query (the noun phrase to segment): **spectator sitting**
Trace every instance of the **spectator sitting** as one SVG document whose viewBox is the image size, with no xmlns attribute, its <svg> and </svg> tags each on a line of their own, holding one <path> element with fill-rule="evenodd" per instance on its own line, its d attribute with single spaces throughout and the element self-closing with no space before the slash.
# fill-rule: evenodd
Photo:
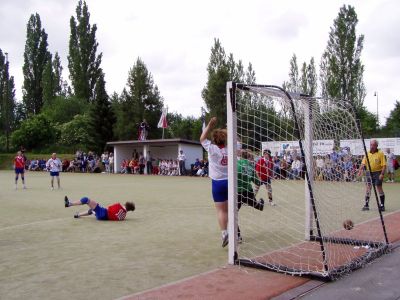
<svg viewBox="0 0 400 300">
<path fill-rule="evenodd" d="M 202 177 L 208 177 L 208 172 L 209 162 L 206 160 L 204 160 L 203 168 L 203 172 Z"/>
<path fill-rule="evenodd" d="M 33 171 L 37 171 L 39 168 L 39 161 L 34 159 L 32 160 L 31 161 L 29 166 L 29 170 Z"/>
<path fill-rule="evenodd" d="M 204 172 L 203 169 L 204 165 L 204 161 L 202 160 L 201 159 L 200 164 L 198 171 L 196 172 L 196 176 L 202 176 Z"/>
<path fill-rule="evenodd" d="M 198 158 L 196 158 L 196 160 L 194 164 L 192 165 L 191 176 L 194 176 L 198 174 L 196 173 L 200 170 L 198 169 L 201 169 L 201 164 Z"/>
<path fill-rule="evenodd" d="M 296 157 L 291 166 L 292 167 L 292 171 L 291 173 L 292 179 L 300 179 L 302 168 L 301 164 L 300 157 Z"/>
<path fill-rule="evenodd" d="M 63 159 L 62 164 L 62 172 L 66 172 L 70 164 L 69 160 L 65 159 Z"/>
<path fill-rule="evenodd" d="M 92 168 L 91 166 L 91 172 L 94 173 L 101 173 L 102 171 L 103 166 L 100 158 L 96 159 L 94 159 L 91 161 L 95 163 L 94 164 Z"/>
<path fill-rule="evenodd" d="M 46 160 L 42 159 L 40 159 L 38 163 L 39 165 L 39 170 L 46 170 Z"/>
<path fill-rule="evenodd" d="M 75 172 L 76 169 L 75 160 L 76 159 L 72 160 L 69 162 L 69 165 L 66 170 L 68 172 Z"/>
<path fill-rule="evenodd" d="M 123 161 L 121 163 L 121 174 L 127 174 L 128 163 L 124 158 Z"/>
</svg>

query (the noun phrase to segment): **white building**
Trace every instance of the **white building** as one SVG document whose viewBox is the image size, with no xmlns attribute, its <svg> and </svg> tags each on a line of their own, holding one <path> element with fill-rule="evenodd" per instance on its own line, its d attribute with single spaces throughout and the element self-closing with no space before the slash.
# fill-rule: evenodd
<svg viewBox="0 0 400 300">
<path fill-rule="evenodd" d="M 106 144 L 114 148 L 114 172 L 119 173 L 121 169 L 121 163 L 123 159 L 131 159 L 135 149 L 140 154 L 142 152 L 146 159 L 149 150 L 153 159 L 171 159 L 176 160 L 181 149 L 186 157 L 185 166 L 188 171 L 190 169 L 190 165 L 194 163 L 196 158 L 203 159 L 203 149 L 199 141 L 194 141 L 182 139 L 156 139 L 154 140 L 146 140 L 142 141 L 138 140 L 120 141 L 111 141 Z"/>
</svg>

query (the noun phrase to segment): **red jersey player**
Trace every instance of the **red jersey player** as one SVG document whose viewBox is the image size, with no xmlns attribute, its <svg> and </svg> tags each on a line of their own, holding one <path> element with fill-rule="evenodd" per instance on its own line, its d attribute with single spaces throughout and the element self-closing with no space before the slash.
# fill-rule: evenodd
<svg viewBox="0 0 400 300">
<path fill-rule="evenodd" d="M 259 183 L 260 184 L 257 184 L 255 189 L 254 194 L 257 195 L 258 190 L 261 185 L 265 185 L 268 193 L 269 203 L 270 205 L 275 206 L 275 204 L 273 201 L 272 196 L 272 192 L 271 179 L 273 176 L 273 164 L 270 150 L 266 148 L 263 152 L 263 155 L 258 161 L 255 168 Z"/>
<path fill-rule="evenodd" d="M 128 211 L 135 211 L 135 204 L 132 202 L 126 202 L 124 206 L 119 203 L 115 203 L 111 205 L 106 208 L 103 207 L 95 201 L 86 197 L 81 198 L 81 199 L 76 201 L 70 202 L 67 196 L 65 196 L 64 201 L 65 207 L 75 206 L 80 205 L 88 205 L 90 209 L 87 211 L 79 213 L 79 212 L 74 215 L 75 218 L 79 218 L 83 216 L 87 216 L 93 214 L 94 211 L 97 220 L 101 220 L 120 221 L 124 220 Z"/>
<path fill-rule="evenodd" d="M 15 177 L 15 189 L 17 189 L 17 184 L 19 176 L 20 173 L 21 175 L 21 181 L 22 179 L 23 188 L 26 189 L 24 177 L 25 165 L 25 159 L 20 150 L 19 152 L 18 150 L 17 155 L 14 159 L 14 163 Z"/>
</svg>

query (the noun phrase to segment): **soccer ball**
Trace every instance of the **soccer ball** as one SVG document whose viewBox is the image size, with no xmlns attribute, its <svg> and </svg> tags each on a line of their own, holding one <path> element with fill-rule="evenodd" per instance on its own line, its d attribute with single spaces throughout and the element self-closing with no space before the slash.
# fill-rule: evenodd
<svg viewBox="0 0 400 300">
<path fill-rule="evenodd" d="M 344 221 L 343 224 L 344 229 L 349 230 L 353 229 L 354 225 L 353 221 L 352 221 L 349 219 L 348 219 Z"/>
</svg>

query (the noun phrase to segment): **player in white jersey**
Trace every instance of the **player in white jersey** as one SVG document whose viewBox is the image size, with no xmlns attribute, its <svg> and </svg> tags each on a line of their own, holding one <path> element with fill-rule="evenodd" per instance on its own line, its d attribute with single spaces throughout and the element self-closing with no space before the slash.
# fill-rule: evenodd
<svg viewBox="0 0 400 300">
<path fill-rule="evenodd" d="M 54 177 L 58 178 L 57 179 L 58 189 L 60 189 L 61 188 L 60 183 L 59 173 L 62 169 L 62 165 L 61 161 L 57 158 L 56 153 L 53 153 L 50 159 L 48 160 L 46 164 L 46 168 L 49 170 L 51 178 L 51 190 L 54 190 Z"/>
<path fill-rule="evenodd" d="M 218 222 L 222 233 L 222 247 L 225 247 L 228 243 L 227 222 L 228 224 L 228 156 L 226 147 L 227 135 L 226 129 L 215 129 L 212 133 L 212 142 L 206 138 L 215 126 L 217 121 L 217 117 L 212 117 L 208 124 L 202 133 L 200 140 L 201 144 L 208 153 L 209 167 L 209 176 L 212 180 L 212 193 L 217 213 Z"/>
</svg>

